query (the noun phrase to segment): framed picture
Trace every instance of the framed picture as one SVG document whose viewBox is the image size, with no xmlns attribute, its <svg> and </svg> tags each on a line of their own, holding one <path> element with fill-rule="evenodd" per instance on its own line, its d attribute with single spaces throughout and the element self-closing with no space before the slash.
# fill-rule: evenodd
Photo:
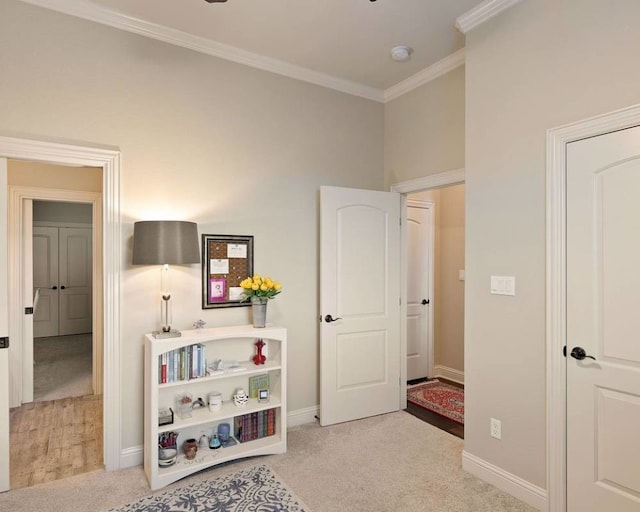
<svg viewBox="0 0 640 512">
<path fill-rule="evenodd" d="M 203 296 L 202 309 L 225 307 L 250 306 L 250 301 L 240 302 L 242 295 L 241 281 L 248 277 L 253 275 L 253 236 L 225 235 L 216 235 L 202 234 L 202 290 Z"/>
</svg>

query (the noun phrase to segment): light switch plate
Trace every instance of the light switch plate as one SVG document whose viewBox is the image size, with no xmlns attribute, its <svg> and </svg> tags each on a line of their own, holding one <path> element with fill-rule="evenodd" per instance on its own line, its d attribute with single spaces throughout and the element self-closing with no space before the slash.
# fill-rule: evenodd
<svg viewBox="0 0 640 512">
<path fill-rule="evenodd" d="M 493 294 L 502 295 L 515 296 L 515 276 L 491 276 L 490 293 Z"/>
<path fill-rule="evenodd" d="M 461 270 L 459 270 L 459 279 L 460 281 L 464 281 L 465 279 L 465 270 L 463 269 Z"/>
</svg>

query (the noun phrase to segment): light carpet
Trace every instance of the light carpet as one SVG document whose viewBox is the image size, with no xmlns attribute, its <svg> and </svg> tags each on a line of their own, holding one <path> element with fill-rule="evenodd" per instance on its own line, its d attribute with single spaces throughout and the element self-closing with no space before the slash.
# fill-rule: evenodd
<svg viewBox="0 0 640 512">
<path fill-rule="evenodd" d="M 420 420 L 403 411 L 393 413 L 327 427 L 310 424 L 288 430 L 288 453 L 242 460 L 212 468 L 170 485 L 164 491 L 238 472 L 265 462 L 312 512 L 534 512 L 533 508 L 462 470 L 461 460 L 464 441 Z M 98 471 L 32 487 L 0 494 L 0 510 L 15 512 L 37 511 L 68 512 L 99 512 L 127 504 L 151 494 L 143 469 L 139 466 L 112 472 Z"/>
<path fill-rule="evenodd" d="M 34 343 L 34 401 L 47 401 L 65 398 L 89 395 L 93 393 L 92 382 L 92 334 L 88 334 L 35 338 Z"/>
<path fill-rule="evenodd" d="M 252 468 L 219 478 L 196 483 L 170 491 L 148 497 L 123 507 L 111 510 L 110 512 L 242 512 L 250 511 L 257 512 L 305 512 L 305 509 L 267 465 L 262 464 Z"/>
</svg>

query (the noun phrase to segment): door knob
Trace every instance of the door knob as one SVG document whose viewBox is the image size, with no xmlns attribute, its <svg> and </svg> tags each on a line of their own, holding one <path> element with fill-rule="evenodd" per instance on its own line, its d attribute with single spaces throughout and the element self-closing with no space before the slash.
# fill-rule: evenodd
<svg viewBox="0 0 640 512">
<path fill-rule="evenodd" d="M 573 348 L 570 354 L 571 356 L 572 357 L 578 360 L 584 360 L 585 358 L 589 358 L 595 360 L 596 360 L 594 356 L 587 355 L 586 351 L 581 347 L 578 346 Z"/>
<path fill-rule="evenodd" d="M 334 318 L 329 314 L 325 316 L 325 322 L 329 323 L 342 319 L 341 317 Z"/>
<path fill-rule="evenodd" d="M 52 286 L 51 290 L 52 289 L 53 290 L 57 290 L 58 287 L 56 286 Z"/>
<path fill-rule="evenodd" d="M 62 290 L 66 289 L 66 288 L 64 285 L 60 287 Z"/>
<path fill-rule="evenodd" d="M 426 305 L 430 304 L 430 300 L 426 299 L 423 299 L 421 302 L 422 305 Z"/>
</svg>

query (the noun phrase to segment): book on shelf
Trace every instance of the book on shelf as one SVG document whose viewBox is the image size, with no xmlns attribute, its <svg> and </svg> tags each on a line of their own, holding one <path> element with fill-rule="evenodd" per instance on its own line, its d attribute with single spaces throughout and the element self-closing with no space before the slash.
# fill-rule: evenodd
<svg viewBox="0 0 640 512">
<path fill-rule="evenodd" d="M 235 417 L 234 424 L 234 433 L 237 440 L 242 443 L 274 435 L 275 433 L 276 409 L 267 410 L 251 413 Z"/>
<path fill-rule="evenodd" d="M 204 345 L 200 344 L 196 344 L 169 351 L 159 356 L 158 359 L 159 366 L 158 377 L 159 384 L 169 383 L 194 379 L 206 376 L 206 349 Z"/>
<path fill-rule="evenodd" d="M 269 389 L 269 374 L 262 374 L 249 377 L 249 398 L 258 398 L 258 391 L 261 389 Z"/>
</svg>

